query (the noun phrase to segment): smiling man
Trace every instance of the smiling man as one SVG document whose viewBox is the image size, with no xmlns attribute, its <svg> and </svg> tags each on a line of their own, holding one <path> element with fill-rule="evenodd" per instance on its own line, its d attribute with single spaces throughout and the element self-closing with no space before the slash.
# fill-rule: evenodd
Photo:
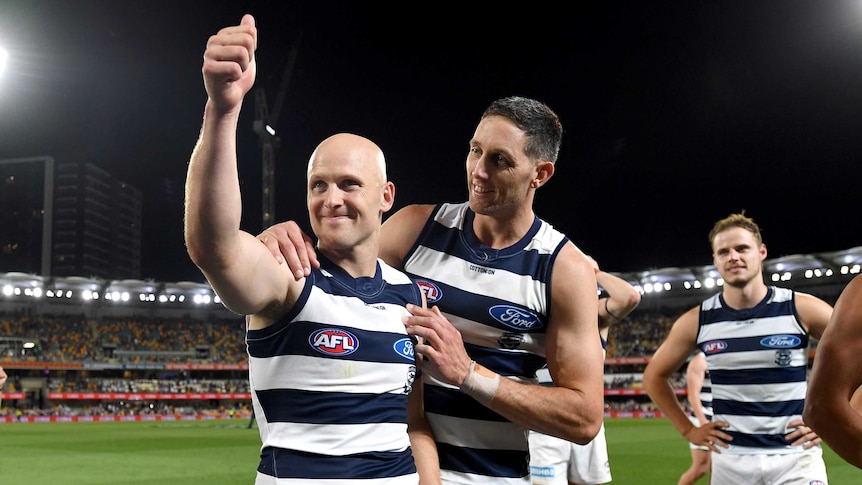
<svg viewBox="0 0 862 485">
<path fill-rule="evenodd" d="M 654 354 L 644 373 L 644 384 L 650 396 L 681 434 L 693 444 L 708 447 L 712 452 L 711 485 L 750 484 L 828 483 L 819 437 L 801 420 L 806 392 L 809 335 L 819 339 L 827 325 L 833 309 L 829 304 L 813 296 L 765 284 L 762 273 L 767 251 L 758 226 L 752 219 L 741 213 L 731 215 L 715 223 L 709 235 L 714 264 L 724 281 L 721 291 L 685 313 L 674 324 L 666 339 Z M 692 423 L 680 407 L 669 380 L 697 348 L 705 353 L 712 384 L 713 421 L 698 426 Z"/>
<path fill-rule="evenodd" d="M 570 239 L 532 212 L 535 194 L 553 176 L 563 130 L 556 114 L 546 105 L 531 98 L 509 97 L 493 101 L 483 113 L 469 143 L 465 166 L 469 201 L 431 205 L 407 205 L 383 223 L 379 257 L 412 276 L 425 291 L 431 310 L 407 306 L 413 316 L 405 320 L 409 333 L 421 338 L 416 353 L 422 356 L 424 407 L 436 443 L 413 444 L 417 461 L 439 461 L 443 484 L 530 485 L 528 429 L 583 444 L 592 440 L 601 428 L 603 417 L 603 357 L 598 325 L 597 279 L 591 261 Z M 308 274 L 308 267 L 293 266 L 299 260 L 314 265 L 297 225 L 289 221 L 265 230 L 259 237 L 296 272 Z M 536 372 L 546 364 L 556 386 L 538 386 Z"/>
</svg>

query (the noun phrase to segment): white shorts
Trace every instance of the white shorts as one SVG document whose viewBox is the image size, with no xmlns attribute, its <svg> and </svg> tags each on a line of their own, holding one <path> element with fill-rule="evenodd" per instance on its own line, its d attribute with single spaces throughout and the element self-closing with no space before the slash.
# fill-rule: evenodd
<svg viewBox="0 0 862 485">
<path fill-rule="evenodd" d="M 796 484 L 827 485 L 828 481 L 825 464 L 822 457 L 822 449 L 818 446 L 800 453 L 780 454 L 748 454 L 712 453 L 712 464 L 710 485 L 736 485 L 742 483 L 747 485 Z"/>
<path fill-rule="evenodd" d="M 530 451 L 530 466 L 533 485 L 567 485 L 570 481 L 575 483 L 592 485 L 608 483 L 612 480 L 609 463 L 604 423 L 599 432 L 591 442 L 585 445 L 578 445 L 562 439 L 531 431 L 529 435 Z"/>
</svg>

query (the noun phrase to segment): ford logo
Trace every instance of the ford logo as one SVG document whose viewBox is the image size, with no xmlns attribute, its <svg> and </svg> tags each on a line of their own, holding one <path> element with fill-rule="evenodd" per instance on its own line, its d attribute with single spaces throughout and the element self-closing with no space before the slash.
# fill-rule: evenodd
<svg viewBox="0 0 862 485">
<path fill-rule="evenodd" d="M 393 343 L 393 350 L 401 356 L 406 358 L 410 360 L 414 360 L 414 348 L 413 343 L 410 338 L 403 338 Z"/>
<path fill-rule="evenodd" d="M 542 323 L 538 316 L 532 313 L 516 307 L 505 305 L 497 305 L 489 308 L 489 314 L 496 320 L 508 327 L 518 330 L 524 330 L 537 329 L 542 327 Z"/>
<path fill-rule="evenodd" d="M 798 336 L 792 335 L 774 335 L 772 336 L 766 337 L 760 340 L 760 344 L 764 347 L 771 348 L 796 348 L 801 344 L 802 340 Z"/>
</svg>

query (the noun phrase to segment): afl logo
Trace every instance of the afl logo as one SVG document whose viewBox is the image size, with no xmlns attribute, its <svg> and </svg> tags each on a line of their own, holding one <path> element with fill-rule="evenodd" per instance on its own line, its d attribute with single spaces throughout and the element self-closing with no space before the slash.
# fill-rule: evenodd
<svg viewBox="0 0 862 485">
<path fill-rule="evenodd" d="M 760 343 L 763 347 L 772 348 L 796 348 L 801 344 L 802 340 L 798 336 L 790 335 L 774 335 L 761 339 Z"/>
<path fill-rule="evenodd" d="M 397 354 L 410 360 L 414 360 L 414 348 L 413 343 L 410 338 L 403 338 L 393 343 L 393 348 Z"/>
<path fill-rule="evenodd" d="M 543 326 L 538 316 L 532 313 L 513 306 L 503 305 L 497 305 L 489 308 L 489 314 L 496 320 L 508 327 L 518 330 L 523 330 L 538 329 Z"/>
<path fill-rule="evenodd" d="M 316 350 L 324 354 L 335 356 L 343 356 L 348 355 L 354 352 L 358 349 L 359 345 L 358 339 L 350 333 L 339 329 L 328 328 L 316 331 L 309 338 L 310 345 Z"/>
<path fill-rule="evenodd" d="M 713 341 L 707 342 L 702 345 L 702 349 L 705 354 L 713 354 L 724 351 L 728 348 L 728 344 L 724 341 L 719 340 L 717 341 Z"/>
<path fill-rule="evenodd" d="M 428 303 L 433 303 L 439 301 L 442 296 L 442 291 L 433 283 L 423 280 L 418 280 L 417 284 L 421 290 L 425 293 L 426 299 Z"/>
</svg>

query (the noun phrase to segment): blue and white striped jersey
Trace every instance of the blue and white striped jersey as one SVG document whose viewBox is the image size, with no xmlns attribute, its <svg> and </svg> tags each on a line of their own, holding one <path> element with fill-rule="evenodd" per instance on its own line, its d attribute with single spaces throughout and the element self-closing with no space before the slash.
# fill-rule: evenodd
<svg viewBox="0 0 862 485">
<path fill-rule="evenodd" d="M 268 328 L 246 331 L 252 398 L 262 442 L 259 474 L 279 479 L 265 483 L 330 483 L 417 484 L 418 480 L 407 433 L 407 397 L 416 374 L 412 343 L 401 320 L 406 302 L 421 305 L 421 291 L 407 276 L 379 261 L 375 277 L 354 278 L 319 254 L 321 266 L 308 277 L 301 295 L 292 310 Z"/>
<path fill-rule="evenodd" d="M 783 436 L 794 430 L 787 427 L 790 421 L 801 418 L 807 386 L 808 334 L 798 319 L 793 290 L 769 286 L 767 296 L 753 308 L 737 310 L 727 306 L 720 293 L 702 302 L 697 343 L 706 355 L 711 383 L 713 419 L 727 421 L 730 425 L 725 431 L 734 437 L 729 448 L 721 453 L 749 454 L 754 453 L 794 453 L 802 451 L 802 446 L 792 447 Z"/>
<path fill-rule="evenodd" d="M 550 306 L 550 279 L 555 258 L 569 239 L 549 224 L 537 218 L 524 238 L 508 248 L 494 249 L 480 243 L 471 229 L 474 216 L 468 203 L 440 205 L 436 207 L 412 249 L 405 257 L 405 270 L 425 291 L 429 307 L 436 305 L 461 333 L 468 353 L 473 360 L 501 375 L 522 382 L 535 382 L 536 371 L 545 365 L 545 337 Z M 455 388 L 425 375 L 423 379 L 426 417 L 435 435 L 444 483 L 481 484 L 530 484 L 528 431 L 509 421 Z"/>
</svg>

